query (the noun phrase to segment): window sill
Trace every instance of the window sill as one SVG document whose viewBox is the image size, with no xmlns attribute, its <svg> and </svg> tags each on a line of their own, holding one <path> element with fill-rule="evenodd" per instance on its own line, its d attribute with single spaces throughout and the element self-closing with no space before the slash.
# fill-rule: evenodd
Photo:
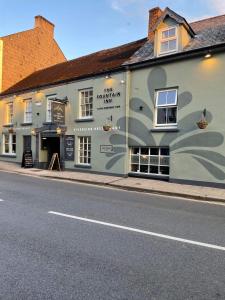
<svg viewBox="0 0 225 300">
<path fill-rule="evenodd" d="M 94 120 L 94 118 L 92 117 L 88 118 L 82 118 L 76 119 L 73 121 L 77 123 L 84 122 L 93 122 Z"/>
<path fill-rule="evenodd" d="M 6 124 L 4 125 L 3 126 L 3 127 L 8 128 L 10 128 L 14 126 L 14 124 Z"/>
<path fill-rule="evenodd" d="M 181 131 L 177 128 L 173 128 L 161 127 L 157 127 L 159 128 L 154 128 L 149 131 L 154 132 L 178 132 Z"/>
<path fill-rule="evenodd" d="M 133 172 L 129 172 L 128 175 L 132 177 L 137 177 L 144 178 L 155 179 L 168 181 L 169 179 L 169 175 L 155 174 L 149 174 Z"/>
<path fill-rule="evenodd" d="M 1 154 L 0 157 L 5 157 L 12 158 L 16 158 L 17 156 L 13 154 Z"/>
<path fill-rule="evenodd" d="M 86 169 L 90 169 L 93 167 L 91 165 L 87 164 L 75 164 L 74 167 L 77 168 Z"/>
<path fill-rule="evenodd" d="M 48 121 L 44 122 L 43 121 L 43 125 L 53 125 L 55 123 L 51 122 L 46 122 Z"/>
<path fill-rule="evenodd" d="M 20 124 L 22 126 L 30 126 L 34 123 L 31 122 L 31 123 L 26 122 L 28 123 L 25 122 Z"/>
</svg>

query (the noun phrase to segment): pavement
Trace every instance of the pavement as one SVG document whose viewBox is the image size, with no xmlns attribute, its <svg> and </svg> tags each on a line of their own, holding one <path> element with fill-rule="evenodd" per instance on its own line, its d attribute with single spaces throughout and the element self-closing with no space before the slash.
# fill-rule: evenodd
<svg viewBox="0 0 225 300">
<path fill-rule="evenodd" d="M 18 164 L 5 162 L 0 161 L 0 170 L 15 173 L 32 176 L 41 177 L 52 178 L 60 180 L 67 180 L 76 182 L 80 182 L 88 184 L 92 184 L 104 186 L 108 186 L 127 190 L 134 191 L 156 194 L 171 196 L 175 196 L 180 197 L 206 201 L 210 201 L 225 202 L 225 189 L 207 187 L 190 185 L 172 183 L 163 181 L 140 178 L 129 177 L 127 178 L 114 176 L 100 175 L 88 173 L 81 172 L 63 171 L 52 171 L 37 169 L 36 168 L 28 169 L 21 168 Z"/>
</svg>

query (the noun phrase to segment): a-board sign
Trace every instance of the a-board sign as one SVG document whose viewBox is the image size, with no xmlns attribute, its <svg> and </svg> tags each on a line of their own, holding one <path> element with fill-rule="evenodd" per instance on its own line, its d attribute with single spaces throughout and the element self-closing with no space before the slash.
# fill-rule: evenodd
<svg viewBox="0 0 225 300">
<path fill-rule="evenodd" d="M 65 138 L 64 143 L 65 147 L 64 151 L 65 155 L 65 161 L 74 161 L 74 153 L 75 139 L 74 135 L 66 135 Z"/>
<path fill-rule="evenodd" d="M 58 153 L 53 153 L 48 169 L 49 170 L 53 170 L 54 167 L 56 167 L 58 171 L 61 171 L 60 162 Z"/>
<path fill-rule="evenodd" d="M 63 103 L 52 101 L 52 122 L 60 125 L 64 125 L 65 123 L 65 103 Z"/>
<path fill-rule="evenodd" d="M 27 150 L 23 152 L 22 165 L 22 167 L 27 168 L 33 168 L 33 159 L 32 152 L 31 150 Z"/>
</svg>

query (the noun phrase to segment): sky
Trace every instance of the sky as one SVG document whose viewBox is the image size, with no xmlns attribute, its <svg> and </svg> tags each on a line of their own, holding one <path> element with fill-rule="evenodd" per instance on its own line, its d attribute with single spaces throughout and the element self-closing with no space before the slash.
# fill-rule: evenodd
<svg viewBox="0 0 225 300">
<path fill-rule="evenodd" d="M 34 24 L 34 16 L 39 15 L 43 16 L 55 24 L 55 38 L 67 58 L 71 59 L 85 55 L 93 52 L 127 43 L 146 37 L 147 33 L 148 15 L 149 9 L 158 6 L 162 8 L 169 7 L 187 19 L 187 21 L 191 21 L 218 15 L 225 14 L 225 0 L 0 0 L 0 37 L 32 28 Z"/>
</svg>

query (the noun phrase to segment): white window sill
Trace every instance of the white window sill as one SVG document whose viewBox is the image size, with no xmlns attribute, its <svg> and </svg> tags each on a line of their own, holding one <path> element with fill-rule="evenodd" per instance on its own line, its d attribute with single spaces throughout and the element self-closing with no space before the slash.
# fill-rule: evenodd
<svg viewBox="0 0 225 300">
<path fill-rule="evenodd" d="M 158 53 L 157 57 L 161 57 L 169 55 L 175 54 L 179 52 L 178 50 L 174 50 L 170 51 L 162 53 Z"/>
<path fill-rule="evenodd" d="M 14 153 L 2 153 L 2 156 L 12 157 L 16 157 L 16 154 Z"/>
</svg>

